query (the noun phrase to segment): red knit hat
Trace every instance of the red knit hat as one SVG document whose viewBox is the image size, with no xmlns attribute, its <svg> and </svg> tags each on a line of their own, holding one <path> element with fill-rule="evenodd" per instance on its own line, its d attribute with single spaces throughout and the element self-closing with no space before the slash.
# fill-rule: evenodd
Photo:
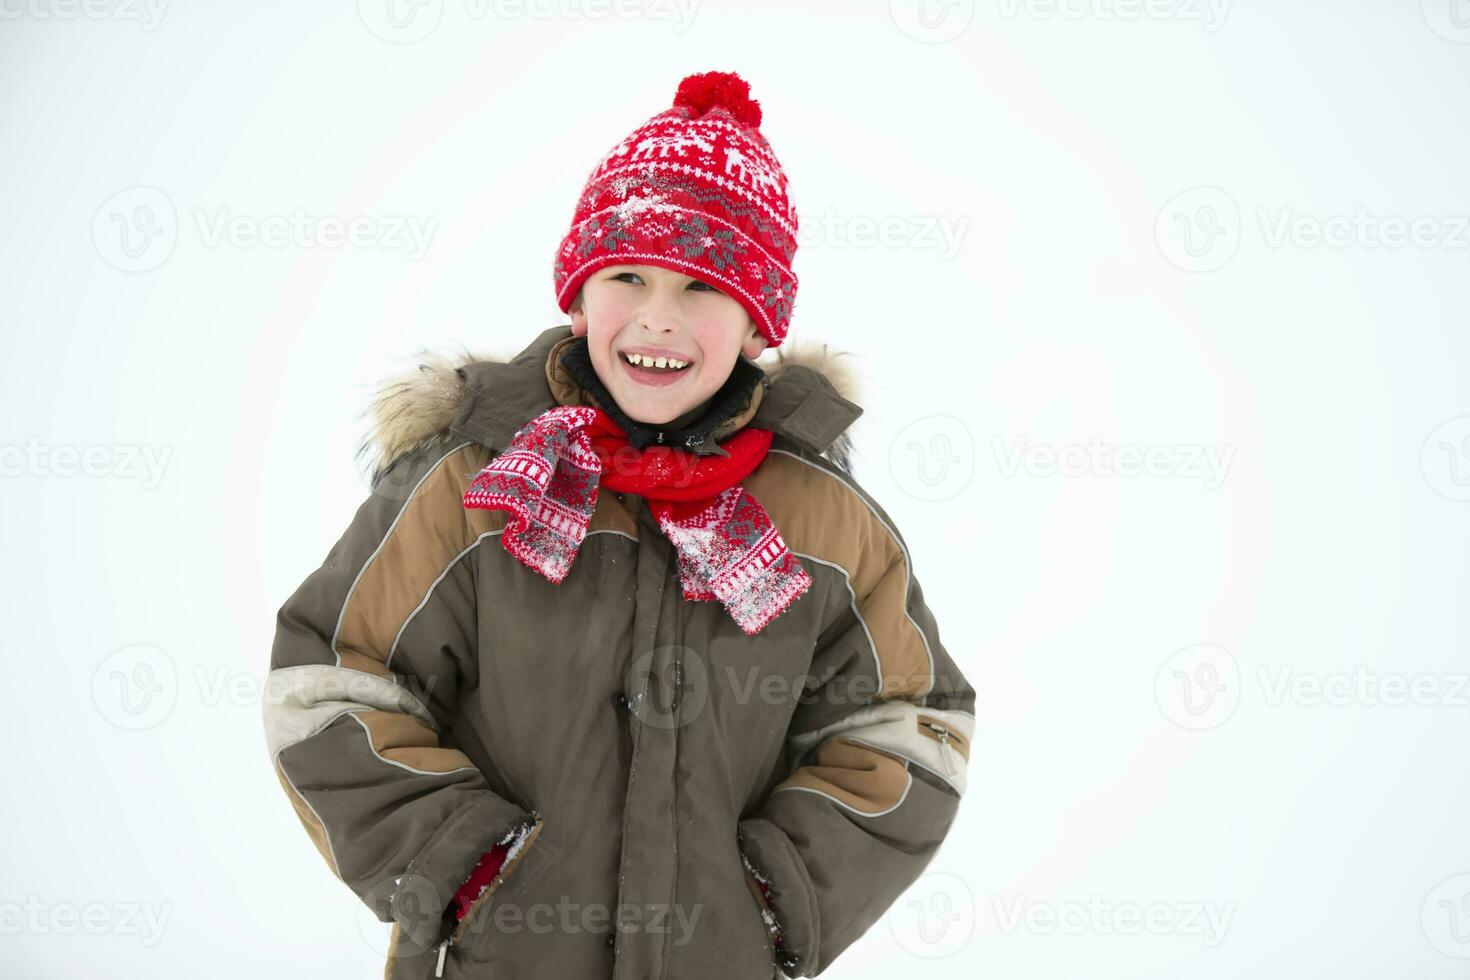
<svg viewBox="0 0 1470 980">
<path fill-rule="evenodd" d="M 780 345 L 788 332 L 798 281 L 791 269 L 797 243 L 797 216 L 788 199 L 786 175 L 758 127 L 762 118 L 759 103 L 749 98 L 749 84 L 731 72 L 707 72 L 684 77 L 677 90 L 672 107 L 650 118 L 615 146 L 591 172 L 575 211 L 571 228 L 559 246 L 553 272 L 559 308 L 566 314 L 586 278 L 604 265 L 643 264 L 665 267 L 709 282 L 741 302 L 772 348 Z"/>
</svg>

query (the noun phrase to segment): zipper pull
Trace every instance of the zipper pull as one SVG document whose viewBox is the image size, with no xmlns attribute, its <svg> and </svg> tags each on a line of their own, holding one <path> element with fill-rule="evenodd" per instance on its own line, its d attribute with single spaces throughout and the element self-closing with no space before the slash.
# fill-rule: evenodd
<svg viewBox="0 0 1470 980">
<path fill-rule="evenodd" d="M 944 770 L 946 775 L 953 775 L 953 765 L 949 756 L 950 744 L 948 729 L 942 723 L 924 722 L 926 726 L 937 733 L 941 748 L 941 758 Z"/>
<path fill-rule="evenodd" d="M 942 753 L 946 775 L 953 775 L 953 764 L 949 752 L 952 751 L 950 745 L 948 732 L 946 728 L 941 728 L 939 732 L 939 737 L 942 747 Z"/>
<path fill-rule="evenodd" d="M 438 949 L 438 954 L 436 967 L 434 976 L 437 978 L 442 977 L 448 948 L 452 941 L 452 936 L 441 942 Z"/>
</svg>

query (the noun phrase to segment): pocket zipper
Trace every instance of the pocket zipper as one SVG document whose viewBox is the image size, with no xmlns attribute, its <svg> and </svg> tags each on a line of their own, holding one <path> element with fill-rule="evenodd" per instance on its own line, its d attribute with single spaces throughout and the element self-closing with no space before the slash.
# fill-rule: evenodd
<svg viewBox="0 0 1470 980">
<path fill-rule="evenodd" d="M 919 724 L 936 732 L 941 746 L 941 760 L 946 775 L 953 775 L 953 766 L 949 755 L 950 743 L 948 727 L 941 723 L 928 721 L 920 721 Z"/>
<path fill-rule="evenodd" d="M 454 925 L 448 935 L 438 945 L 437 961 L 434 976 L 438 978 L 442 977 L 448 952 L 455 942 L 462 927 L 468 924 L 469 914 L 474 911 L 475 906 L 473 903 L 462 919 Z M 483 894 L 476 902 L 483 899 Z"/>
</svg>

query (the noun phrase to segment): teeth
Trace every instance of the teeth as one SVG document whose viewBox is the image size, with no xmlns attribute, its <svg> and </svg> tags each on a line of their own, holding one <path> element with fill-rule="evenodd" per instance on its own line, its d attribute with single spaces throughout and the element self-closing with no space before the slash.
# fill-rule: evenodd
<svg viewBox="0 0 1470 980">
<path fill-rule="evenodd" d="M 687 366 L 689 362 L 665 357 L 655 358 L 638 354 L 630 353 L 625 355 L 627 360 L 635 366 L 652 367 L 663 369 L 681 370 Z"/>
</svg>

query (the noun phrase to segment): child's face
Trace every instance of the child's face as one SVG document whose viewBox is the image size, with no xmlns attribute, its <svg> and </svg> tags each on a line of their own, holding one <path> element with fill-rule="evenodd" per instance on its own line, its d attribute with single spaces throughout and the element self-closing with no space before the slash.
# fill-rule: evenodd
<svg viewBox="0 0 1470 980">
<path fill-rule="evenodd" d="M 756 358 L 768 343 L 740 303 L 711 284 L 660 266 L 623 264 L 603 267 L 585 281 L 580 292 L 581 306 L 570 311 L 574 336 L 587 336 L 591 360 L 600 378 L 620 407 L 630 418 L 648 425 L 662 425 L 703 406 L 727 380 L 739 355 Z M 638 368 L 627 362 L 626 353 L 645 351 L 670 355 L 689 363 L 680 371 Z"/>
</svg>

